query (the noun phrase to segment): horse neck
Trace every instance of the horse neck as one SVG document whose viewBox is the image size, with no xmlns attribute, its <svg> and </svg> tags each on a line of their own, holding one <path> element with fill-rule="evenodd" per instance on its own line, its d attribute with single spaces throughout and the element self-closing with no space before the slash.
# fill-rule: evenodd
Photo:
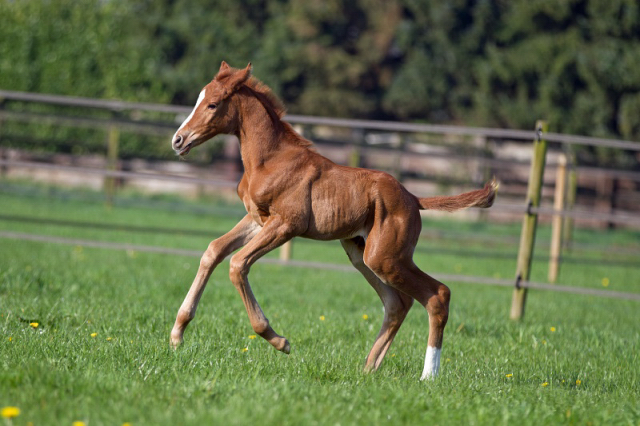
<svg viewBox="0 0 640 426">
<path fill-rule="evenodd" d="M 276 155 L 282 150 L 286 132 L 285 124 L 275 115 L 269 113 L 264 105 L 256 98 L 252 96 L 238 93 L 238 109 L 239 115 L 238 126 L 236 134 L 240 142 L 241 155 L 245 170 L 251 170 L 263 164 L 268 160 Z"/>
</svg>

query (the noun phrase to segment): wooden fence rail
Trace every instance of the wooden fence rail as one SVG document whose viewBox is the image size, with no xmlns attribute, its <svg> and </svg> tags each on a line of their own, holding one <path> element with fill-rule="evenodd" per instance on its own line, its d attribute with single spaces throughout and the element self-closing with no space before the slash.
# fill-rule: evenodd
<svg viewBox="0 0 640 426">
<path fill-rule="evenodd" d="M 353 149 L 348 162 L 356 167 L 361 164 L 363 151 L 372 149 L 363 145 L 365 132 L 386 132 L 439 134 L 515 140 L 533 140 L 533 152 L 525 206 L 496 205 L 502 211 L 521 211 L 524 215 L 510 317 L 515 320 L 523 317 L 528 288 L 551 290 L 549 284 L 529 283 L 529 273 L 533 256 L 538 214 L 552 214 L 555 218 L 554 239 L 555 243 L 552 249 L 552 264 L 557 265 L 560 255 L 561 218 L 577 218 L 600 219 L 613 223 L 640 224 L 638 216 L 620 214 L 566 210 L 562 193 L 557 195 L 554 209 L 541 207 L 541 192 L 548 144 L 580 145 L 618 149 L 640 152 L 640 143 L 636 142 L 553 133 L 548 131 L 546 123 L 538 122 L 534 131 L 406 123 L 288 115 L 284 118 L 304 131 L 305 126 L 326 126 L 352 129 L 351 142 Z M 107 129 L 109 150 L 107 169 L 81 168 L 39 163 L 12 161 L 0 159 L 0 167 L 29 167 L 57 169 L 72 169 L 77 172 L 99 174 L 108 178 L 106 182 L 107 198 L 112 199 L 114 187 L 113 179 L 117 177 L 170 180 L 228 187 L 236 186 L 234 182 L 144 173 L 128 172 L 116 170 L 119 128 L 165 135 L 176 124 L 172 122 L 149 123 L 128 118 L 122 114 L 116 119 L 86 118 L 1 110 L 0 120 L 30 121 L 38 120 L 79 127 L 97 127 Z M 0 101 L 35 102 L 56 105 L 103 109 L 120 113 L 124 111 L 142 111 L 175 114 L 174 121 L 191 112 L 191 107 L 49 95 L 0 90 Z M 610 175 L 624 176 L 640 182 L 640 174 L 633 172 L 609 171 Z M 286 245 L 281 252 L 281 261 L 292 264 L 291 255 L 291 245 Z M 575 287 L 551 286 L 557 291 L 579 292 Z M 570 190 L 575 187 L 575 167 L 570 173 L 569 185 Z M 556 181 L 556 189 L 560 192 L 566 178 L 564 174 Z M 501 167 L 502 163 L 489 159 L 484 159 L 494 167 Z M 483 277 L 470 277 L 478 282 L 489 282 Z M 503 285 L 505 280 L 492 280 L 495 285 Z M 592 294 L 611 293 L 587 289 Z M 629 298 L 640 300 L 640 295 L 625 295 Z M 17 238 L 6 233 L 2 235 L 6 238 Z M 550 281 L 555 280 L 550 267 Z"/>
<path fill-rule="evenodd" d="M 443 125 L 421 124 L 383 121 L 344 119 L 296 115 L 286 115 L 285 120 L 293 124 L 308 125 L 318 125 L 390 132 L 427 133 L 478 136 L 494 138 L 521 140 L 533 140 L 536 136 L 536 131 Z M 55 95 L 40 94 L 14 91 L 0 90 L 0 100 L 8 100 L 43 103 L 80 107 L 86 107 L 116 111 L 134 110 L 170 113 L 188 115 L 193 107 L 159 104 L 119 101 Z M 541 136 L 549 142 L 613 148 L 635 151 L 640 151 L 640 143 L 633 141 L 628 141 L 544 132 Z"/>
<path fill-rule="evenodd" d="M 70 166 L 40 162 L 0 159 L 0 167 L 30 168 L 68 171 L 98 175 L 108 177 L 128 179 L 144 179 L 179 182 L 184 183 L 203 184 L 222 189 L 237 188 L 237 182 L 219 179 L 211 179 L 191 177 L 161 173 L 146 173 L 75 166 Z M 494 207 L 488 210 L 488 214 L 503 212 L 514 213 L 523 213 L 530 212 L 538 214 L 551 216 L 556 215 L 577 219 L 590 219 L 636 226 L 640 226 L 640 216 L 631 214 L 594 212 L 585 210 L 562 210 L 558 211 L 552 208 L 540 207 L 528 207 L 521 204 L 498 202 Z"/>
</svg>

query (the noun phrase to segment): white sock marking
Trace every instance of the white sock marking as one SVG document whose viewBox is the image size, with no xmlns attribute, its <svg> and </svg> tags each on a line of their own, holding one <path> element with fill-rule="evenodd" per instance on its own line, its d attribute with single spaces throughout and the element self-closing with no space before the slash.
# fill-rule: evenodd
<svg viewBox="0 0 640 426">
<path fill-rule="evenodd" d="M 429 379 L 433 378 L 438 375 L 440 364 L 441 349 L 436 348 L 434 347 L 428 346 L 426 352 L 425 359 L 424 368 L 423 372 L 421 376 L 421 380 Z"/>
<path fill-rule="evenodd" d="M 201 102 L 204 100 L 205 96 L 205 89 L 203 89 L 200 93 L 196 103 L 193 109 L 190 114 L 183 122 L 174 135 L 172 141 L 175 140 L 175 139 L 177 135 L 184 126 L 190 121 Z"/>
</svg>

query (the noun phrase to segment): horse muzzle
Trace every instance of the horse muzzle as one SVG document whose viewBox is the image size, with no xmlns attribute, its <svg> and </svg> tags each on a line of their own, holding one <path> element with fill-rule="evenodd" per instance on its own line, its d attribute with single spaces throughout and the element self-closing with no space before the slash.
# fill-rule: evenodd
<svg viewBox="0 0 640 426">
<path fill-rule="evenodd" d="M 182 134 L 176 134 L 173 139 L 172 143 L 172 147 L 176 154 L 182 157 L 188 154 L 190 150 L 198 144 L 196 139 L 197 139 L 193 133 L 191 133 L 186 135 Z"/>
</svg>

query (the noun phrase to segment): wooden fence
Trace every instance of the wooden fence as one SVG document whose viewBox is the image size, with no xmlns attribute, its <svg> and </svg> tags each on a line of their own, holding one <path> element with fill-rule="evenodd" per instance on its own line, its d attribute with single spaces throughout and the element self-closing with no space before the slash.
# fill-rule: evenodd
<svg viewBox="0 0 640 426">
<path fill-rule="evenodd" d="M 541 207 L 541 197 L 548 145 L 552 143 L 561 146 L 576 144 L 640 152 L 640 143 L 560 134 L 549 132 L 544 122 L 538 122 L 531 131 L 342 119 L 289 115 L 284 118 L 295 125 L 301 133 L 309 134 L 312 126 L 347 129 L 351 136 L 347 142 L 350 152 L 347 162 L 355 166 L 362 165 L 364 158 L 380 153 L 380 149 L 364 143 L 369 133 L 440 135 L 445 138 L 451 135 L 475 138 L 503 140 L 533 141 L 533 151 L 525 204 L 498 204 L 493 211 L 519 213 L 524 215 L 516 272 L 516 276 L 511 313 L 511 319 L 520 319 L 524 313 L 527 289 L 531 288 L 589 294 L 606 293 L 610 296 L 638 300 L 640 295 L 587 289 L 529 281 L 529 272 L 534 252 L 537 220 L 540 215 L 554 216 L 549 280 L 554 283 L 561 255 L 563 237 L 568 240 L 573 220 L 585 219 L 605 221 L 609 223 L 640 227 L 640 219 L 637 214 L 617 212 L 598 212 L 575 209 L 576 174 L 586 170 L 593 173 L 593 168 L 579 168 L 567 163 L 561 151 L 557 152 L 554 208 Z M 118 170 L 118 141 L 121 130 L 168 137 L 176 127 L 176 122 L 145 122 L 123 115 L 113 119 L 67 116 L 0 109 L 0 126 L 3 121 L 29 122 L 45 120 L 63 126 L 97 128 L 106 130 L 108 136 L 106 168 L 77 167 L 30 161 L 19 161 L 0 158 L 0 168 L 32 168 L 69 171 L 105 176 L 107 199 L 111 199 L 115 190 L 114 178 L 128 178 L 178 181 L 224 188 L 235 187 L 237 182 L 223 179 L 207 179 L 166 174 L 144 173 Z M 0 91 L 0 103 L 8 101 L 29 102 L 117 111 L 141 111 L 165 113 L 183 116 L 190 112 L 191 107 L 137 103 L 4 91 Z M 382 152 L 396 156 L 390 163 L 398 176 L 402 175 L 401 165 L 404 158 L 446 158 L 450 161 L 467 161 L 470 156 L 453 156 L 436 152 L 411 152 L 400 136 L 400 142 Z M 479 159 L 486 171 L 490 170 L 499 174 L 501 169 L 513 166 L 512 162 L 483 157 Z M 514 282 L 483 277 L 456 277 L 452 280 L 495 285 L 513 285 Z M 624 171 L 597 169 L 603 176 L 623 178 L 640 182 L 640 173 Z M 309 263 L 291 260 L 291 245 L 286 245 L 281 252 L 281 261 L 316 267 Z M 32 236 L 2 232 L 0 237 L 25 239 L 46 240 L 47 236 Z M 89 245 L 102 246 L 99 242 L 84 242 Z M 513 160 L 519 165 L 527 162 L 520 160 Z"/>
</svg>

